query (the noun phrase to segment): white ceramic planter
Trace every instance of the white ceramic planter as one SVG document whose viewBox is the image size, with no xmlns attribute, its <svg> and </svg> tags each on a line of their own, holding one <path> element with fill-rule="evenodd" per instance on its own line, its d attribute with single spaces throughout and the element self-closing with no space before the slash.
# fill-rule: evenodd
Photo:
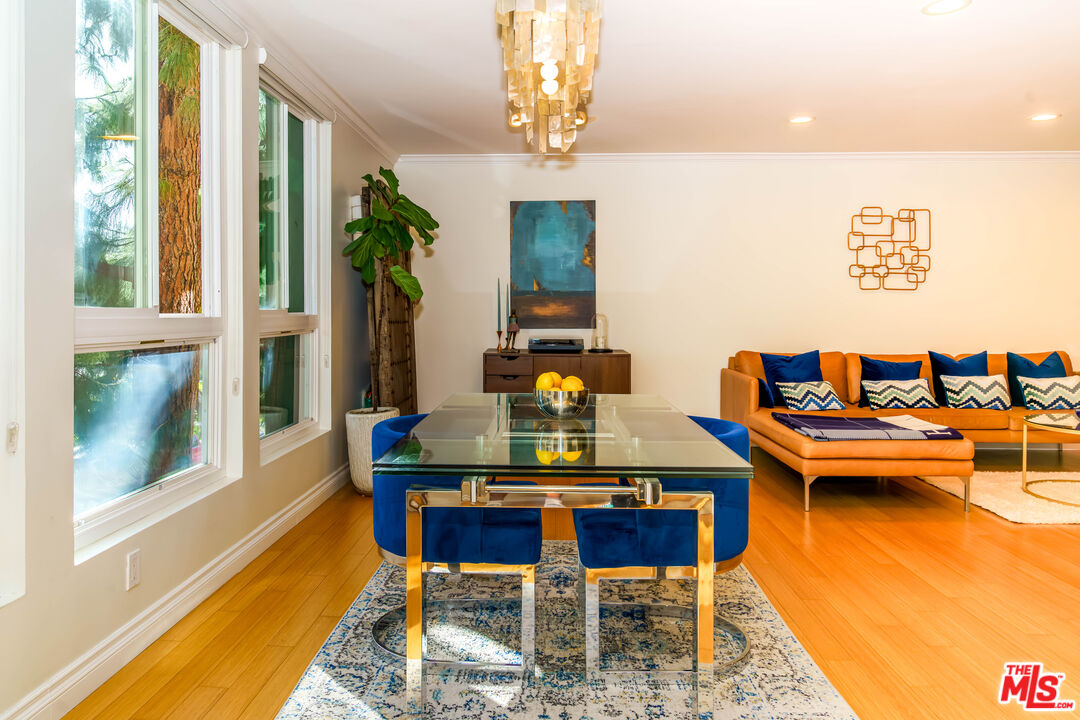
<svg viewBox="0 0 1080 720">
<path fill-rule="evenodd" d="M 372 430 L 375 424 L 386 419 L 399 416 L 399 410 L 395 407 L 382 407 L 376 412 L 366 409 L 351 410 L 346 413 L 346 423 L 348 450 L 351 479 L 356 490 L 362 494 L 371 495 L 373 486 L 372 459 Z"/>
</svg>

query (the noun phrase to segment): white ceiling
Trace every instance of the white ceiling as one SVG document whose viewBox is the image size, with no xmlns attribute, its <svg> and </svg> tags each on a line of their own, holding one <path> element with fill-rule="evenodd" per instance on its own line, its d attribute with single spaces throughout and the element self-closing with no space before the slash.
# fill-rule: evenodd
<svg viewBox="0 0 1080 720">
<path fill-rule="evenodd" d="M 572 153 L 683 152 L 1031 151 L 1080 149 L 1080 0 L 976 0 L 964 11 L 934 18 L 919 12 L 926 0 L 605 0 L 590 126 L 580 133 Z M 492 0 L 229 0 L 276 31 L 399 154 L 529 152 L 522 133 L 506 127 L 505 84 Z M 1038 111 L 1063 113 L 1060 120 L 1037 124 L 1027 118 Z M 789 126 L 789 116 L 811 114 L 818 120 L 807 126 Z"/>
</svg>

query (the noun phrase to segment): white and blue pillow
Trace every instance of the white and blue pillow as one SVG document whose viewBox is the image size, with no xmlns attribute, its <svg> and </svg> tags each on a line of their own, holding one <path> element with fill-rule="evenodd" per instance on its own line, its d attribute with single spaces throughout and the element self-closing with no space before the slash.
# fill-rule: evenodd
<svg viewBox="0 0 1080 720">
<path fill-rule="evenodd" d="M 825 381 L 793 383 L 781 382 L 776 383 L 788 408 L 797 411 L 810 411 L 843 410 L 845 406 L 836 393 L 830 382 Z"/>
<path fill-rule="evenodd" d="M 861 384 L 863 392 L 867 398 L 869 406 L 872 410 L 890 409 L 937 408 L 938 404 L 931 393 L 929 382 L 925 377 L 905 380 L 864 380 Z"/>
<path fill-rule="evenodd" d="M 962 409 L 981 409 L 1006 410 L 1011 406 L 1007 380 L 1004 375 L 981 376 L 983 375 L 961 376 L 943 375 L 939 378 L 944 388 L 948 407 Z"/>
<path fill-rule="evenodd" d="M 1055 377 L 1051 378 L 1034 378 L 1019 376 L 1017 379 L 1023 390 L 1025 408 L 1039 410 L 1072 409 L 1080 409 L 1080 376 Z"/>
</svg>

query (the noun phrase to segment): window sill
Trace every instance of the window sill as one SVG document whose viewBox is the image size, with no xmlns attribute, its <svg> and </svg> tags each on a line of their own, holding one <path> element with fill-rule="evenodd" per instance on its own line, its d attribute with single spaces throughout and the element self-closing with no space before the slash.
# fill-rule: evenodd
<svg viewBox="0 0 1080 720">
<path fill-rule="evenodd" d="M 227 475 L 221 468 L 211 467 L 163 483 L 135 496 L 133 502 L 115 510 L 104 512 L 74 528 L 75 545 L 74 564 L 78 565 L 115 546 L 179 511 L 191 506 L 235 481 L 239 477 Z"/>
<path fill-rule="evenodd" d="M 25 590 L 18 591 L 15 591 L 0 593 L 0 608 L 1 608 L 16 601 L 25 595 Z"/>
<path fill-rule="evenodd" d="M 325 427 L 313 419 L 308 419 L 294 426 L 284 429 L 262 438 L 260 448 L 260 465 L 264 466 L 278 459 L 313 440 L 329 432 L 330 427 Z"/>
</svg>

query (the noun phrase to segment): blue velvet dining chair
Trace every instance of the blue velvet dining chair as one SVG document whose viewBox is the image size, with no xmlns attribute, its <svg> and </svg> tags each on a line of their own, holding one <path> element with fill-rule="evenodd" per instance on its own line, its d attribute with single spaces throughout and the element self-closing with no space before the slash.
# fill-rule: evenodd
<svg viewBox="0 0 1080 720">
<path fill-rule="evenodd" d="M 522 666 L 531 665 L 534 647 L 535 607 L 535 565 L 539 562 L 542 542 L 541 512 L 537 509 L 451 508 L 429 507 L 422 512 L 422 572 L 446 572 L 500 574 L 520 574 L 522 578 Z M 452 476 L 427 476 L 384 474 L 376 472 L 373 477 L 373 520 L 375 540 L 382 556 L 390 562 L 404 567 L 407 553 L 406 542 L 407 492 L 411 486 L 460 489 L 463 478 Z M 419 414 L 386 419 L 375 425 L 372 432 L 372 459 L 377 460 L 412 431 L 427 415 Z M 385 650 L 399 656 L 379 639 L 377 630 L 385 627 L 391 614 L 403 612 L 404 605 L 392 610 L 372 626 L 376 641 Z M 499 482 L 491 482 L 488 487 L 497 487 Z"/>
<path fill-rule="evenodd" d="M 586 623 L 586 666 L 599 669 L 599 579 L 660 579 L 695 576 L 697 561 L 697 520 L 695 511 L 637 509 L 605 510 L 574 510 L 573 514 L 583 581 L 580 587 Z M 662 492 L 695 491 L 711 491 L 714 499 L 714 559 L 717 572 L 730 571 L 739 565 L 748 541 L 749 479 L 704 479 L 681 478 L 662 480 Z M 751 458 L 748 428 L 737 423 L 719 419 L 691 416 L 692 420 L 745 460 Z M 726 665 L 732 665 L 744 657 L 750 646 L 748 637 L 743 651 Z M 725 621 L 746 638 L 745 633 L 730 621 Z M 605 483 L 589 483 L 600 487 Z"/>
</svg>

